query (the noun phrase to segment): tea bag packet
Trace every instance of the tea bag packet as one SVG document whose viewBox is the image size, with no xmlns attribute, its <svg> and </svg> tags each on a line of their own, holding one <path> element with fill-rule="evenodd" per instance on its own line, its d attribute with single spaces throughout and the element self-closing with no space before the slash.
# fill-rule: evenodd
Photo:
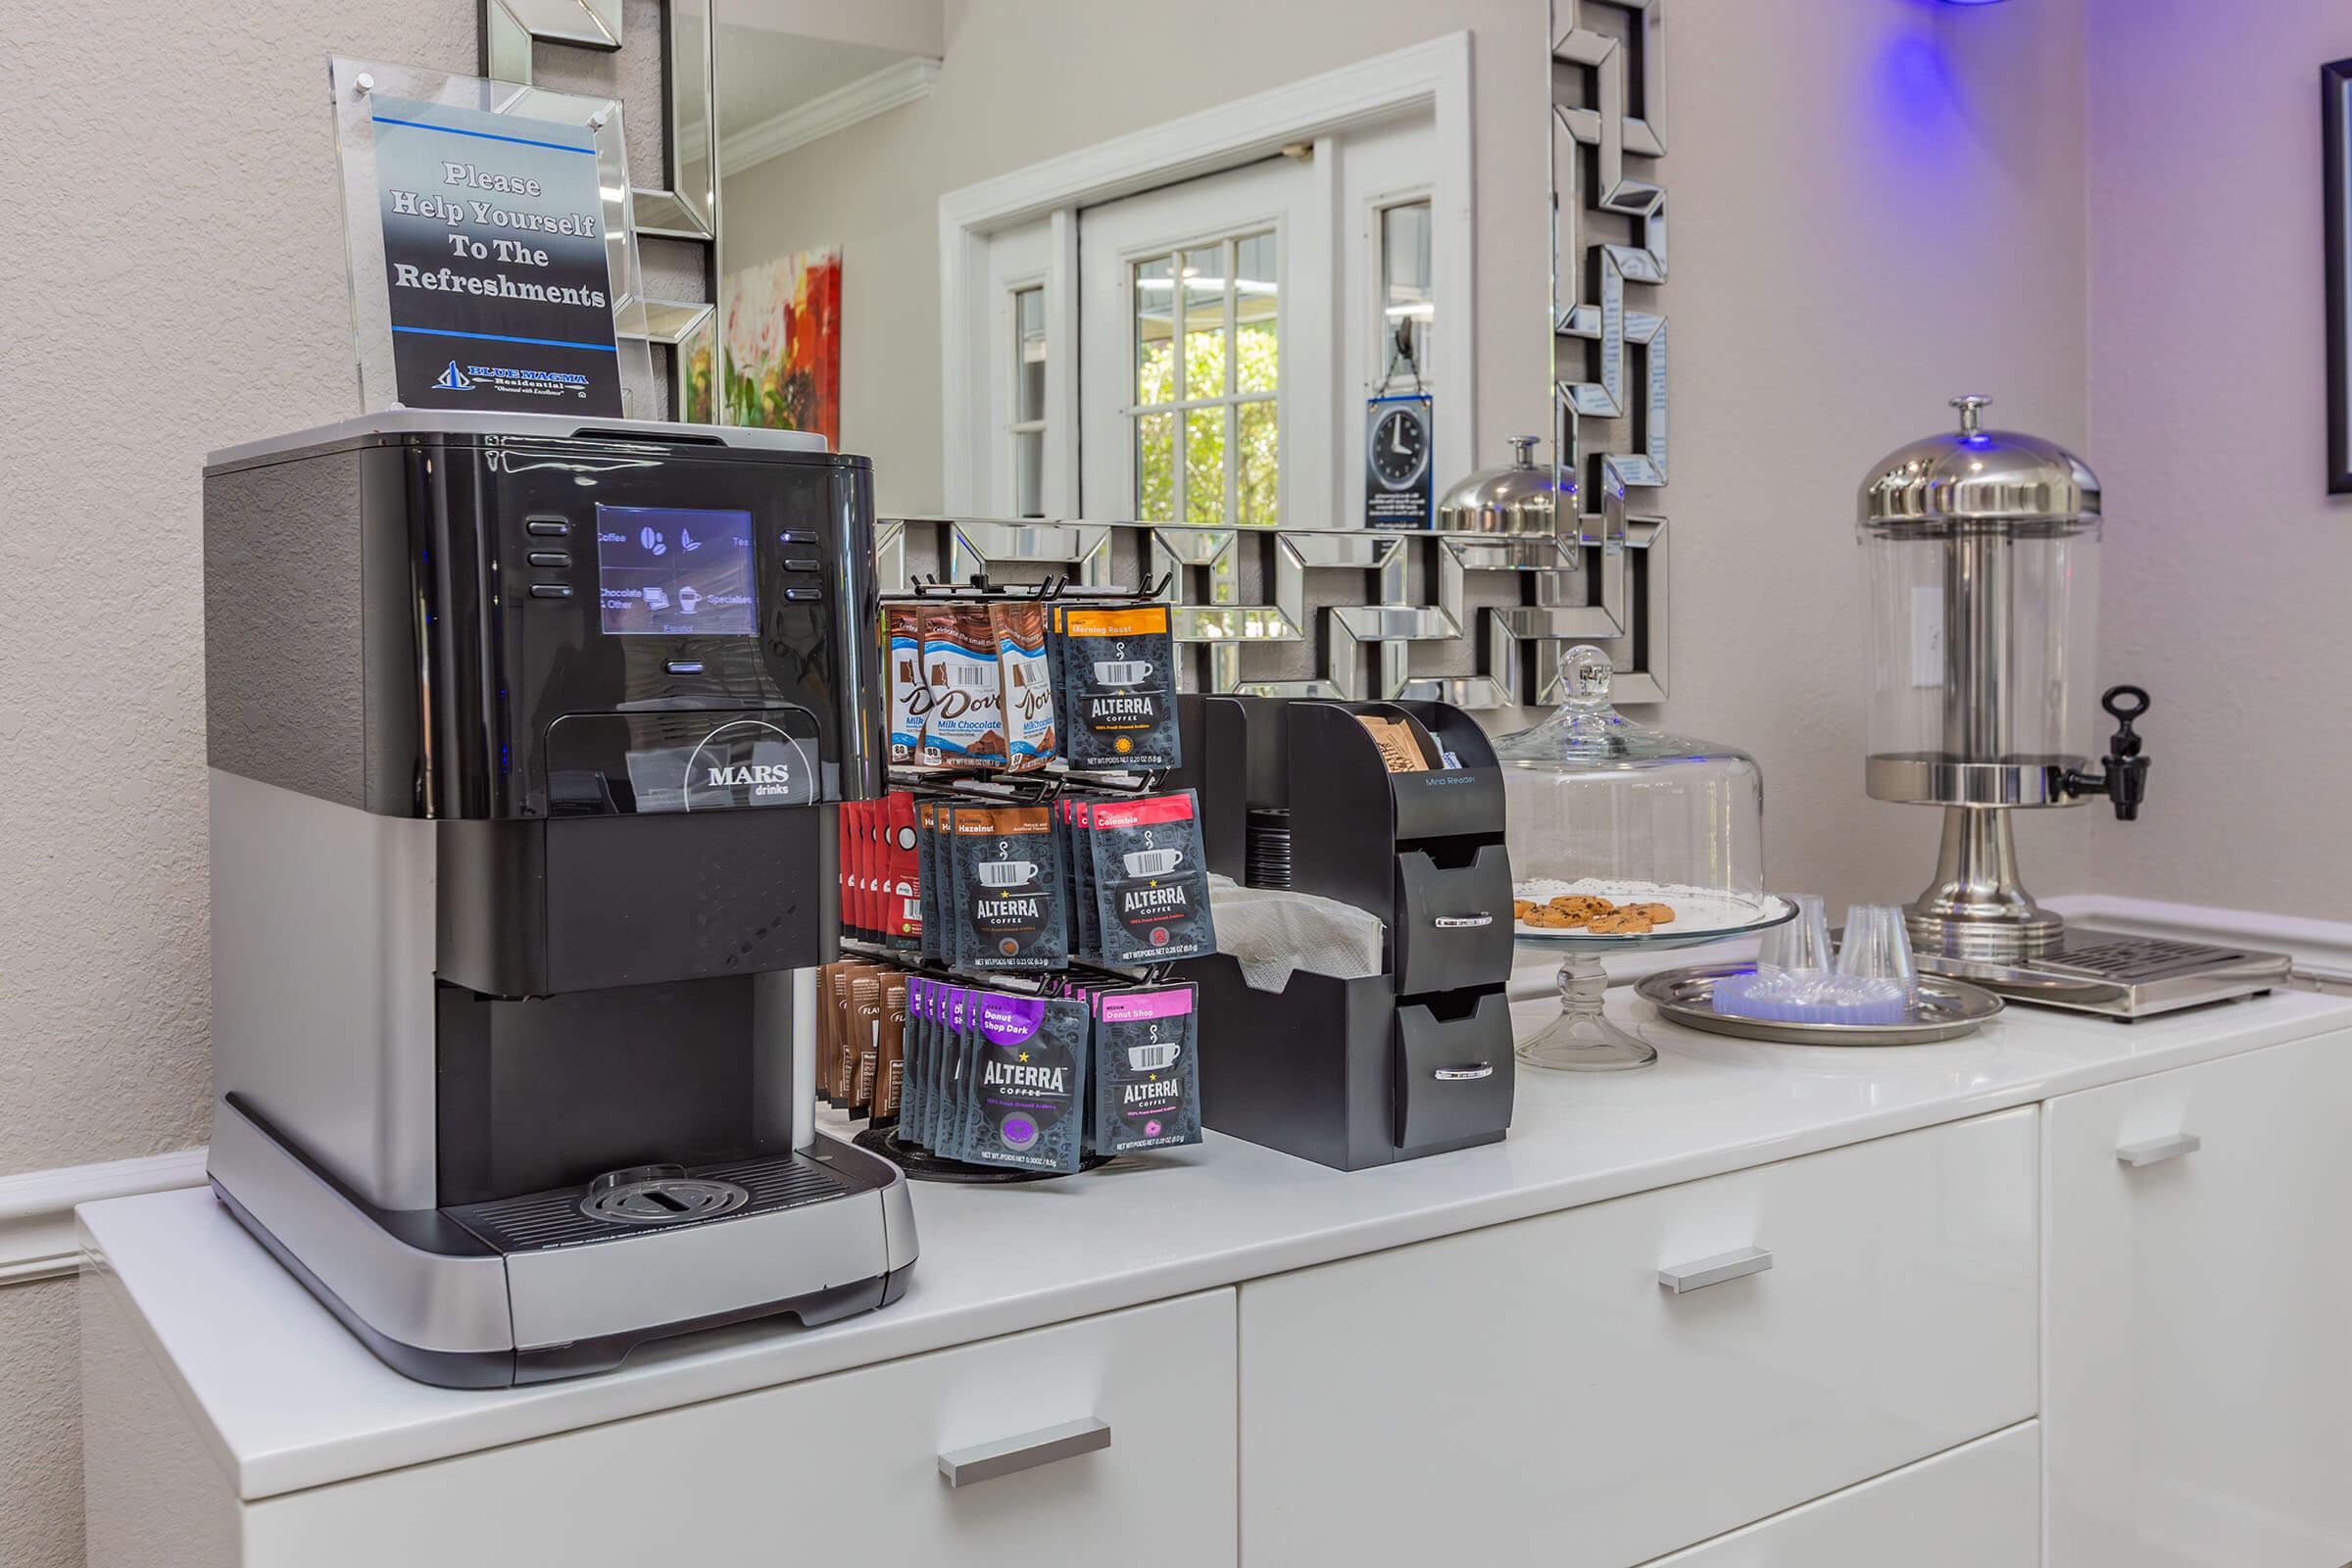
<svg viewBox="0 0 2352 1568">
<path fill-rule="evenodd" d="M 1094 1039 L 1093 1150 L 1104 1155 L 1200 1143 L 1200 1117 L 1196 1047 L 1197 987 L 1186 985 L 1106 992 L 1093 998 Z"/>
<path fill-rule="evenodd" d="M 1080 1169 L 1088 1059 L 1086 1006 L 1075 999 L 1020 996 L 977 990 L 970 1016 L 965 1127 L 959 1158 L 1066 1173 Z"/>
<path fill-rule="evenodd" d="M 1068 949 L 1060 892 L 1059 849 L 1048 806 L 958 808 L 952 840 L 959 895 L 951 917 L 958 923 L 956 942 L 969 967 L 981 970 L 1049 969 L 1066 964 Z"/>
<path fill-rule="evenodd" d="M 1115 965 L 1147 963 L 1198 956 L 1215 951 L 1201 838 L 1194 793 L 1189 790 L 1167 795 L 1090 803 L 1085 831 L 1094 887 L 1102 961 Z"/>
<path fill-rule="evenodd" d="M 916 766 L 923 740 L 924 718 L 931 703 L 931 689 L 924 676 L 920 629 L 915 606 L 890 606 L 884 612 L 885 656 L 889 708 L 887 754 L 891 763 L 902 766 Z"/>
<path fill-rule="evenodd" d="M 996 768 L 1005 765 L 1003 700 L 996 638 L 988 605 L 968 604 L 931 608 L 921 612 L 923 671 L 934 701 L 926 715 L 921 760 L 927 765 L 956 768 Z"/>
<path fill-rule="evenodd" d="M 990 605 L 1002 681 L 1002 699 L 1008 769 L 1018 772 L 1045 768 L 1055 754 L 1055 700 L 1046 646 L 1045 606 L 1033 601 Z"/>
<path fill-rule="evenodd" d="M 1063 755 L 1074 767 L 1153 769 L 1179 764 L 1173 675 L 1174 649 L 1169 607 L 1162 603 L 1111 607 L 1064 606 L 1060 657 L 1067 696 L 1061 723 Z"/>
<path fill-rule="evenodd" d="M 1380 753 L 1386 771 L 1393 773 L 1429 771 L 1430 764 L 1412 728 L 1401 721 L 1375 714 L 1357 714 L 1357 721 L 1371 736 Z"/>
<path fill-rule="evenodd" d="M 883 987 L 880 973 L 859 977 L 852 983 L 852 1020 L 854 1063 L 849 1110 L 852 1116 L 870 1115 L 879 1053 Z"/>
</svg>

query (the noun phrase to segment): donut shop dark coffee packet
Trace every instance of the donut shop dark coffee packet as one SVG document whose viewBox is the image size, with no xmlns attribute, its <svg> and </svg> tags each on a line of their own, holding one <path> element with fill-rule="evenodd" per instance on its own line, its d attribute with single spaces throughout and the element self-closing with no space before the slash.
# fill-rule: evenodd
<svg viewBox="0 0 2352 1568">
<path fill-rule="evenodd" d="M 1071 998 L 1013 995 L 981 990 L 971 992 L 966 1023 L 965 1119 L 956 1158 L 1057 1172 L 1075 1172 L 1081 1167 L 1087 1086 L 1089 1022 L 1085 1004 Z"/>
<path fill-rule="evenodd" d="M 995 631 L 1001 678 L 1007 767 L 1011 772 L 1030 771 L 1045 768 L 1056 754 L 1056 705 L 1048 654 L 1045 606 L 1032 600 L 988 606 Z"/>
<path fill-rule="evenodd" d="M 1071 766 L 1083 768 L 1158 769 L 1177 766 L 1180 760 L 1174 703 L 1174 653 L 1169 606 L 1154 603 L 1112 607 L 1064 606 L 1060 612 L 1060 664 L 1063 682 L 1062 752 Z"/>
<path fill-rule="evenodd" d="M 1195 793 L 1187 791 L 1128 800 L 1098 799 L 1084 805 L 1079 836 L 1086 846 L 1095 899 L 1101 961 L 1114 965 L 1147 963 L 1199 956 L 1215 951 L 1202 844 Z"/>
<path fill-rule="evenodd" d="M 1059 846 L 1050 806 L 955 808 L 951 837 L 957 901 L 950 917 L 956 921 L 959 966 L 982 970 L 1053 969 L 1065 966 L 1069 952 L 1063 914 Z"/>
<path fill-rule="evenodd" d="M 1186 985 L 1104 992 L 1094 996 L 1094 1110 L 1090 1134 L 1093 1151 L 1105 1155 L 1200 1143 L 1201 1137 L 1196 1044 L 1197 987 Z"/>
</svg>

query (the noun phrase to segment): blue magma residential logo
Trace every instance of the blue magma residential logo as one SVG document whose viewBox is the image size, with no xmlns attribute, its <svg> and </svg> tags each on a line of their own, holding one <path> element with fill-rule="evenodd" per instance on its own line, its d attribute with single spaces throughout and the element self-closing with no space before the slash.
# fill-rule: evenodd
<svg viewBox="0 0 2352 1568">
<path fill-rule="evenodd" d="M 460 369 L 453 359 L 440 375 L 431 384 L 436 390 L 470 390 L 474 382 Z"/>
</svg>

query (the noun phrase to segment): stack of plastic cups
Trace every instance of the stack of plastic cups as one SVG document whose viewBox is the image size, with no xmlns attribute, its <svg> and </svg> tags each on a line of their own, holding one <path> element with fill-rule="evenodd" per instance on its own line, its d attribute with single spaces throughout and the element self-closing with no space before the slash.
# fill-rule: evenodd
<svg viewBox="0 0 2352 1568">
<path fill-rule="evenodd" d="M 1890 1026 L 1901 1022 L 1914 1004 L 1917 979 L 1899 907 L 1892 906 L 1851 906 L 1844 944 L 1833 968 L 1824 901 L 1817 895 L 1796 895 L 1796 917 L 1765 932 L 1754 974 L 1728 976 L 1714 987 L 1713 1004 L 1718 1012 L 1779 1022 Z"/>
</svg>

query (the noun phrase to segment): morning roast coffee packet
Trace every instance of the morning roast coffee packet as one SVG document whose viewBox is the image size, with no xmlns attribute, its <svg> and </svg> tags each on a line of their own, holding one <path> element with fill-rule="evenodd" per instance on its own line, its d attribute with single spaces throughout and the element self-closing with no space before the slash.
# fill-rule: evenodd
<svg viewBox="0 0 2352 1568">
<path fill-rule="evenodd" d="M 924 678 L 932 693 L 932 706 L 926 713 L 920 760 L 925 765 L 958 768 L 992 768 L 1004 766 L 1004 719 L 996 637 L 988 605 L 964 605 L 918 608 Z"/>
<path fill-rule="evenodd" d="M 1058 618 L 1061 630 L 1060 659 L 1066 698 L 1060 723 L 1062 754 L 1073 767 L 1153 769 L 1175 767 L 1180 761 L 1174 700 L 1173 646 L 1169 606 L 1151 603 L 1116 607 L 1065 606 Z"/>
<path fill-rule="evenodd" d="M 1080 837 L 1086 846 L 1094 888 L 1101 960 L 1113 965 L 1138 964 L 1199 956 L 1216 951 L 1195 793 L 1187 791 L 1128 800 L 1096 800 L 1086 805 Z"/>
<path fill-rule="evenodd" d="M 1031 771 L 1046 767 L 1056 753 L 1056 707 L 1048 656 L 1045 606 L 1033 600 L 989 605 L 995 634 L 1002 681 L 1002 699 L 1008 770 Z"/>
<path fill-rule="evenodd" d="M 1094 996 L 1094 1110 L 1090 1128 L 1091 1149 L 1106 1155 L 1201 1142 L 1197 1048 L 1197 988 L 1185 985 L 1106 992 Z"/>
<path fill-rule="evenodd" d="M 1069 952 L 1060 890 L 1059 846 L 1050 806 L 956 808 L 951 837 L 956 901 L 951 910 L 961 966 L 982 970 L 1053 969 L 1065 966 Z"/>
<path fill-rule="evenodd" d="M 956 1157 L 989 1163 L 1073 1173 L 1080 1168 L 1088 1062 L 1088 1019 L 1085 1004 L 1073 998 L 1018 996 L 982 990 L 971 993 L 965 1088 L 966 1118 Z"/>
</svg>

